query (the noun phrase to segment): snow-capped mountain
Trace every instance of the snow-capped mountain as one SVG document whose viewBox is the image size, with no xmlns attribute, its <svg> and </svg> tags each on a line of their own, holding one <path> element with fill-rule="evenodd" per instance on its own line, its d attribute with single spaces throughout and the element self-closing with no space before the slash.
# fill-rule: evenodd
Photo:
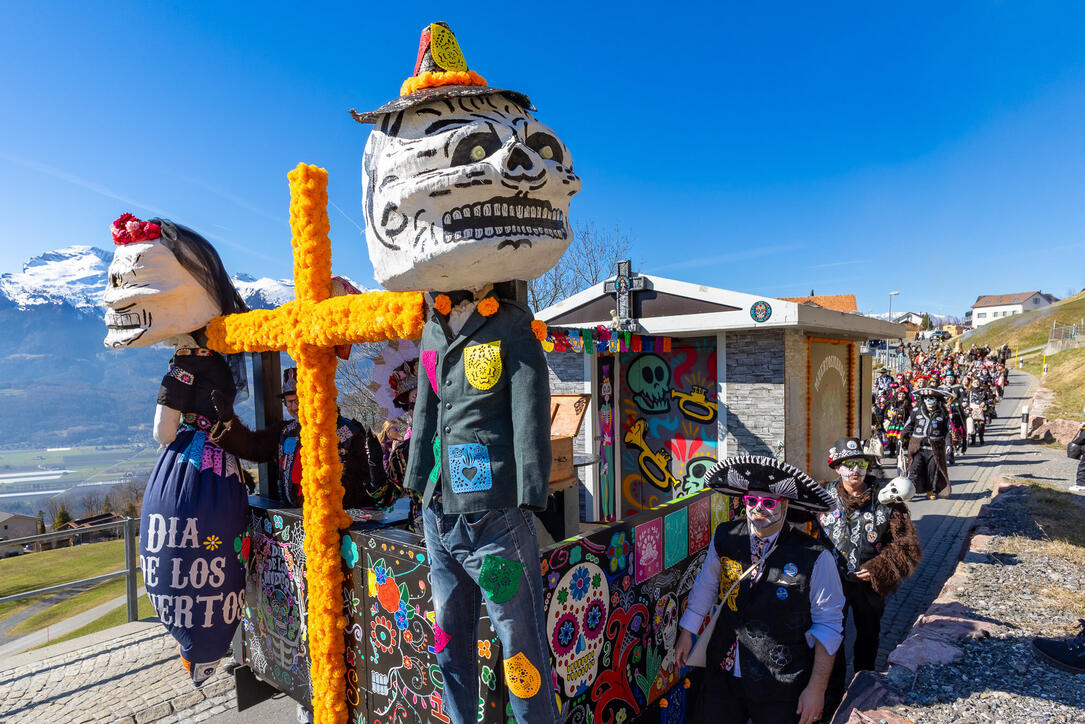
<svg viewBox="0 0 1085 724">
<path fill-rule="evenodd" d="M 0 274 L 0 299 L 6 299 L 19 308 L 24 309 L 45 304 L 66 304 L 85 314 L 99 315 L 102 307 L 102 296 L 106 287 L 109 263 L 112 259 L 112 252 L 85 245 L 76 245 L 44 253 L 25 262 L 22 271 Z M 251 309 L 271 309 L 293 299 L 294 287 L 292 280 L 263 278 L 256 278 L 244 273 L 233 276 L 234 285 Z"/>
<path fill-rule="evenodd" d="M 156 394 L 172 350 L 159 346 L 109 351 L 102 345 L 106 332 L 102 303 L 112 252 L 88 246 L 72 246 L 42 254 L 27 261 L 21 270 L 0 275 L 0 396 L 5 400 L 5 414 L 0 416 L 0 446 L 27 445 L 34 447 L 149 440 L 149 425 L 153 417 Z M 272 308 L 293 299 L 293 284 L 288 280 L 259 279 L 239 274 L 233 280 L 249 308 Z"/>
<path fill-rule="evenodd" d="M 294 299 L 294 281 L 287 279 L 273 280 L 269 278 L 255 278 L 250 275 L 242 273 L 232 277 L 233 282 L 239 293 L 251 309 L 272 309 Z"/>
<path fill-rule="evenodd" d="M 108 266 L 112 258 L 112 253 L 89 246 L 78 245 L 44 253 L 25 262 L 21 272 L 0 274 L 0 293 L 21 309 L 42 304 L 68 304 L 80 310 L 95 310 L 101 306 L 101 298 L 105 289 Z"/>
</svg>

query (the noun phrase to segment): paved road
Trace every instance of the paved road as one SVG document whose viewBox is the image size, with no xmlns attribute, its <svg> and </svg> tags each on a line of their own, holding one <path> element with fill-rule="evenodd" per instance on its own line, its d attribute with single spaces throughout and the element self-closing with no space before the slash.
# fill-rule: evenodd
<svg viewBox="0 0 1085 724">
<path fill-rule="evenodd" d="M 118 607 L 125 605 L 128 596 L 124 595 L 110 600 L 102 604 L 43 629 L 12 640 L 0 646 L 0 657 L 5 657 L 26 651 L 50 642 L 84 626 L 111 612 Z M 137 592 L 137 599 L 146 593 L 145 588 L 140 587 Z"/>
<path fill-rule="evenodd" d="M 981 506 L 988 501 L 1000 473 L 1022 474 L 1028 471 L 1034 458 L 1029 450 L 1034 445 L 1020 438 L 1020 408 L 1031 396 L 1035 383 L 1032 377 L 1022 373 L 1011 373 L 1010 382 L 998 407 L 998 418 L 992 421 L 985 437 L 986 445 L 970 449 L 948 468 L 954 491 L 950 498 L 933 500 L 917 499 L 908 505 L 923 547 L 923 560 L 914 575 L 904 582 L 896 594 L 889 599 L 883 621 L 878 666 L 884 670 L 889 652 L 905 637 L 918 615 L 927 609 L 955 568 L 966 536 Z"/>
</svg>

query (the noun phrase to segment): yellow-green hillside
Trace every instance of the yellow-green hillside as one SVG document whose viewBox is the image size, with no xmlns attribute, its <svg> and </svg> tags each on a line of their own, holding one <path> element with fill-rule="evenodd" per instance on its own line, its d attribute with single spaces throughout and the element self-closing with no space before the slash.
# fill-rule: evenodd
<svg viewBox="0 0 1085 724">
<path fill-rule="evenodd" d="M 1085 293 L 1080 293 L 1044 308 L 1004 318 L 991 322 L 961 337 L 962 346 L 966 349 L 972 344 L 981 346 L 986 344 L 994 348 L 1006 343 L 1016 350 L 1018 344 L 1022 350 L 1047 343 L 1053 323 L 1060 326 L 1078 323 L 1085 317 Z"/>
</svg>

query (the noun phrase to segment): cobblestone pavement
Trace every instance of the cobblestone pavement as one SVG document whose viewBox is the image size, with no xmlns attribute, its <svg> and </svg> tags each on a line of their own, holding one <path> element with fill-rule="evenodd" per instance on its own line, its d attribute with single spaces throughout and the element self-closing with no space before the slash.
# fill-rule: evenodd
<svg viewBox="0 0 1085 724">
<path fill-rule="evenodd" d="M 904 639 L 917 617 L 927 609 L 955 568 L 968 534 L 982 505 L 988 501 L 1001 473 L 1020 475 L 1033 470 L 1032 465 L 1037 462 L 1033 444 L 1020 437 L 1020 407 L 1028 402 L 1036 384 L 1034 378 L 1024 373 L 1013 372 L 1003 400 L 998 406 L 999 417 L 993 421 L 986 435 L 986 444 L 978 448 L 972 448 L 949 469 L 954 494 L 947 500 L 918 500 L 908 504 L 921 539 L 923 558 L 916 572 L 889 598 L 882 621 L 882 635 L 877 664 L 879 670 L 886 670 L 888 654 Z"/>
<path fill-rule="evenodd" d="M 193 687 L 178 658 L 176 643 L 158 622 L 137 622 L 35 652 L 7 658 L 0 665 L 0 721 L 13 723 L 63 722 L 69 724 L 88 722 L 117 722 L 123 724 L 197 722 L 233 708 L 233 678 L 220 670 L 199 689 Z"/>
</svg>

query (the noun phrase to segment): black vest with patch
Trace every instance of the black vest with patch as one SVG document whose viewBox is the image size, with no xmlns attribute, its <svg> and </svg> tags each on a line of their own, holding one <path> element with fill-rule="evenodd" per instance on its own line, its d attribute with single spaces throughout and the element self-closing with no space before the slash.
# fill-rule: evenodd
<svg viewBox="0 0 1085 724">
<path fill-rule="evenodd" d="M 835 506 L 832 510 L 820 513 L 817 517 L 823 531 L 831 542 L 834 557 L 842 574 L 853 572 L 880 553 L 885 535 L 889 527 L 891 512 L 890 506 L 881 504 L 878 500 L 878 479 L 868 475 L 866 481 L 871 490 L 871 500 L 849 515 L 834 482 L 826 486 L 826 490 L 834 500 Z"/>
<path fill-rule="evenodd" d="M 763 564 L 763 572 L 756 584 L 745 578 L 739 585 L 734 612 L 725 602 L 706 652 L 710 667 L 721 665 L 737 636 L 742 687 L 749 702 L 796 700 L 808 683 L 814 659 L 814 651 L 807 643 L 805 635 L 812 625 L 810 606 L 810 581 L 815 561 L 826 548 L 805 533 L 785 524 L 781 530 L 774 549 Z M 721 561 L 721 594 L 726 593 L 733 579 L 727 580 L 728 570 L 742 572 L 751 564 L 750 533 L 745 520 L 717 527 L 713 543 Z"/>
</svg>

